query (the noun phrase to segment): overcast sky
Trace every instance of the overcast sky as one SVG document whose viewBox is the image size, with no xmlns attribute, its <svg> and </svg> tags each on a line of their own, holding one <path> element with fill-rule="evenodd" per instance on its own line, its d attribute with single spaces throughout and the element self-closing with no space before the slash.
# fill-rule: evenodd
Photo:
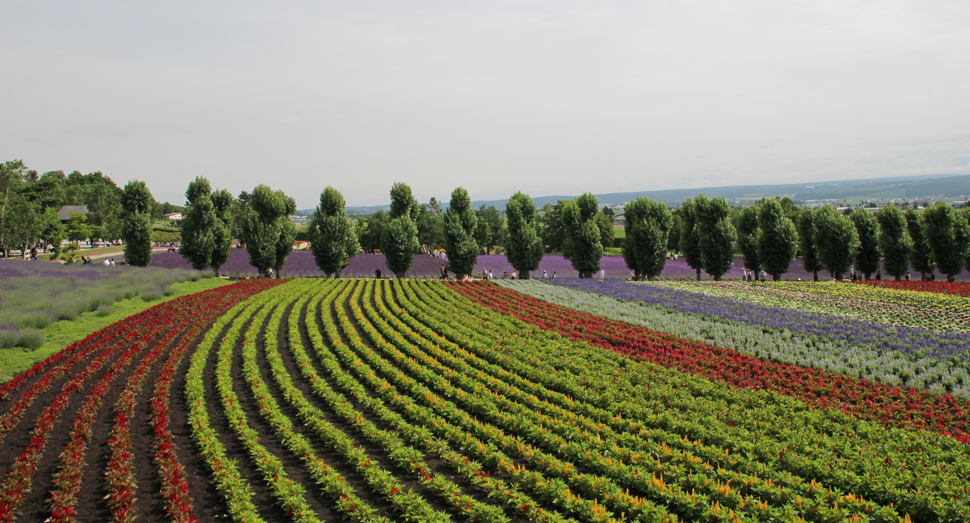
<svg viewBox="0 0 970 523">
<path fill-rule="evenodd" d="M 299 208 L 312 208 L 326 185 L 337 187 L 351 205 L 384 204 L 394 181 L 408 182 L 419 200 L 446 199 L 455 186 L 465 186 L 474 199 L 503 199 L 519 189 L 533 196 L 942 173 L 970 173 L 970 1 L 764 1 L 574 2 L 570 1 L 446 2 L 135 2 L 4 0 L 0 4 L 0 160 L 21 159 L 36 170 L 101 171 L 121 185 L 132 179 L 146 180 L 157 200 L 183 204 L 186 185 L 199 174 L 236 194 L 263 182 L 296 198 Z"/>
</svg>

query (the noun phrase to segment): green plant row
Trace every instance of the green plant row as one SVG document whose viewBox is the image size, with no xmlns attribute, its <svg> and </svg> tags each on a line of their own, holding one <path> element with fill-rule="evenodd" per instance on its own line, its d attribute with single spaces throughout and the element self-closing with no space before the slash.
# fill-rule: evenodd
<svg viewBox="0 0 970 523">
<path fill-rule="evenodd" d="M 244 375 L 260 405 L 260 411 L 293 453 L 309 461 L 312 455 L 312 448 L 306 439 L 292 432 L 292 422 L 283 414 L 267 385 L 262 379 L 257 361 L 256 339 L 261 333 L 270 368 L 287 402 L 295 407 L 300 417 L 321 439 L 328 447 L 336 451 L 356 470 L 363 476 L 372 489 L 385 496 L 406 519 L 412 521 L 444 522 L 451 521 L 450 517 L 431 508 L 422 496 L 406 489 L 391 473 L 385 470 L 348 436 L 327 421 L 322 411 L 313 406 L 293 384 L 278 352 L 277 333 L 285 308 L 295 300 L 297 305 L 314 291 L 313 287 L 289 284 L 283 288 L 289 291 L 281 295 L 284 299 L 273 304 L 275 308 L 265 329 L 247 329 L 243 349 L 243 367 Z M 346 413 L 338 410 L 339 414 L 358 420 L 362 417 L 356 412 Z M 342 498 L 344 492 L 331 491 L 327 494 Z M 402 449 L 384 445 L 391 454 Z M 416 457 L 412 454 L 403 457 L 406 463 Z"/>
<path fill-rule="evenodd" d="M 756 475 L 715 467 L 689 452 L 675 452 L 663 443 L 653 444 L 614 431 L 610 426 L 536 397 L 502 380 L 514 378 L 510 373 L 481 360 L 438 335 L 414 319 L 391 301 L 377 302 L 379 314 L 385 304 L 390 313 L 381 315 L 393 323 L 398 317 L 424 335 L 406 334 L 409 340 L 426 351 L 432 359 L 427 365 L 435 366 L 439 360 L 450 366 L 436 370 L 474 397 L 486 397 L 496 404 L 504 419 L 513 413 L 520 430 L 549 450 L 566 456 L 622 483 L 641 490 L 648 490 L 656 475 L 662 478 L 681 499 L 660 501 L 679 507 L 688 517 L 699 518 L 700 506 L 720 506 L 753 513 L 758 519 L 791 518 L 791 508 L 783 508 L 800 495 L 808 498 L 797 507 L 800 516 L 821 521 L 832 517 L 833 503 L 839 502 L 839 496 L 831 490 L 822 488 L 786 488 Z M 879 508 L 862 503 L 859 508 L 864 512 L 879 512 Z M 898 514 L 883 509 L 885 520 L 898 520 Z M 439 339 L 437 348 L 429 339 Z M 398 330 L 407 333 L 409 327 L 403 326 Z M 414 311 L 414 303 L 407 306 Z"/>
<path fill-rule="evenodd" d="M 370 309 L 368 315 L 372 320 L 376 315 L 369 305 L 370 289 L 360 286 L 351 298 L 350 308 L 355 320 L 370 340 L 392 363 L 375 354 L 362 353 L 365 359 L 384 376 L 443 418 L 467 430 L 475 436 L 513 456 L 526 462 L 537 470 L 533 471 L 515 467 L 514 472 L 525 473 L 526 485 L 536 489 L 542 499 L 553 502 L 568 514 L 589 521 L 608 521 L 613 519 L 614 513 L 609 512 L 601 500 L 621 513 L 652 521 L 675 521 L 677 518 L 655 503 L 630 495 L 607 479 L 594 475 L 578 472 L 574 464 L 565 462 L 528 444 L 523 438 L 508 434 L 502 429 L 479 421 L 452 401 L 445 400 L 420 382 L 429 383 L 444 390 L 443 395 L 458 401 L 468 400 L 467 395 L 451 386 L 438 375 L 422 366 L 394 346 L 388 339 L 403 341 L 401 335 L 385 325 L 378 323 L 384 332 L 370 322 L 357 302 L 362 301 L 364 310 Z M 348 320 L 340 318 L 346 333 L 353 329 Z M 573 494 L 570 487 L 581 490 L 589 499 Z M 367 348 L 360 342 L 359 352 Z M 397 371 L 395 366 L 398 366 L 406 372 Z M 505 462 L 496 462 L 493 467 Z"/>
<path fill-rule="evenodd" d="M 791 472 L 807 479 L 791 478 L 815 490 L 814 478 L 831 486 L 913 513 L 921 520 L 960 520 L 967 511 L 964 477 L 968 462 L 965 447 L 928 434 L 873 426 L 836 413 L 810 410 L 794 401 L 761 393 L 718 387 L 695 377 L 635 362 L 624 356 L 581 347 L 554 335 L 487 311 L 436 284 L 409 284 L 404 287 L 421 291 L 406 308 L 417 315 L 423 306 L 443 314 L 458 328 L 440 331 L 452 341 L 472 351 L 477 344 L 468 342 L 473 333 L 487 348 L 478 355 L 542 386 L 528 391 L 567 408 L 577 408 L 584 415 L 647 440 L 692 453 L 718 467 L 758 474 L 767 466 L 770 470 Z"/>
<path fill-rule="evenodd" d="M 335 325 L 320 323 L 319 310 L 329 310 L 337 293 L 341 293 L 345 286 L 341 286 L 319 303 L 313 315 L 316 321 L 316 329 L 308 329 L 309 337 L 321 364 L 342 390 L 376 415 L 412 444 L 433 454 L 488 496 L 494 498 L 508 510 L 536 521 L 571 521 L 558 514 L 541 509 L 532 499 L 503 480 L 494 477 L 479 463 L 454 450 L 446 441 L 438 438 L 433 432 L 422 426 L 409 423 L 405 418 L 386 407 L 383 400 L 409 411 L 418 407 L 410 399 L 399 395 L 393 386 L 373 373 L 362 360 L 353 354 L 343 342 Z M 321 397 L 330 398 L 334 393 L 312 368 L 309 358 L 300 344 L 293 342 L 291 347 L 305 377 L 311 382 L 314 389 Z M 341 364 L 324 342 L 320 331 L 326 332 L 329 345 L 344 358 L 344 364 L 356 373 L 367 377 L 380 399 L 372 398 L 361 384 L 349 374 L 341 369 Z M 480 521 L 505 520 L 505 516 L 493 516 L 481 511 L 473 516 Z M 296 316 L 291 316 L 291 340 L 299 340 L 298 324 Z M 471 512 L 473 505 L 465 495 L 454 500 Z M 474 445 L 476 449 L 485 450 L 485 445 L 477 440 L 471 443 L 466 439 L 461 442 L 462 446 Z"/>
</svg>

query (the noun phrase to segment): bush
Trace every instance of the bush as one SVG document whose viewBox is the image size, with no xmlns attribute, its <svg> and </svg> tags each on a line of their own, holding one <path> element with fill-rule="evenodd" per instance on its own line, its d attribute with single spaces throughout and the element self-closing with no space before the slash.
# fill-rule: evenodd
<svg viewBox="0 0 970 523">
<path fill-rule="evenodd" d="M 21 329 L 19 339 L 16 345 L 32 351 L 39 349 L 44 343 L 45 339 L 44 335 L 39 329 L 27 328 L 25 329 Z"/>
<path fill-rule="evenodd" d="M 110 305 L 104 304 L 106 305 L 100 305 L 97 309 L 95 314 L 99 317 L 105 317 L 113 313 L 113 309 Z"/>
</svg>

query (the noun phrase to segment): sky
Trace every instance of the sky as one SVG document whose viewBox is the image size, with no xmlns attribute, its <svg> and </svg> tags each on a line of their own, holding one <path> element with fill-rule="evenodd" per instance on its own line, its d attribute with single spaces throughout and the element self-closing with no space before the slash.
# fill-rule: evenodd
<svg viewBox="0 0 970 523">
<path fill-rule="evenodd" d="M 326 185 L 340 189 L 350 206 L 387 204 L 392 183 L 408 182 L 419 201 L 447 200 L 454 187 L 466 187 L 473 200 L 502 199 L 519 190 L 534 196 L 774 183 L 791 183 L 918 174 L 970 174 L 970 3 L 965 0 L 892 1 L 530 1 L 181 2 L 3 0 L 0 4 L 0 162 L 18 158 L 37 171 L 100 171 L 121 185 L 132 179 L 145 180 L 157 200 L 183 204 L 186 186 L 197 175 L 236 193 L 265 183 L 294 197 L 300 209 L 314 207 Z"/>
</svg>

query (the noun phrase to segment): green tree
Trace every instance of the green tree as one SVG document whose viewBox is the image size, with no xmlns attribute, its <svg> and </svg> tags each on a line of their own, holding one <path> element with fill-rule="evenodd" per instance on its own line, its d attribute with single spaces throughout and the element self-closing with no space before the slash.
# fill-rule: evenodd
<svg viewBox="0 0 970 523">
<path fill-rule="evenodd" d="M 439 249 L 444 243 L 443 217 L 444 213 L 440 204 L 433 196 L 427 204 L 421 204 L 416 225 L 418 230 L 418 242 L 429 249 Z"/>
<path fill-rule="evenodd" d="M 722 197 L 707 199 L 705 195 L 699 193 L 694 202 L 697 218 L 695 227 L 698 231 L 699 243 L 704 271 L 714 277 L 715 281 L 720 281 L 723 274 L 730 270 L 734 257 L 734 247 L 736 240 L 736 231 L 728 219 L 730 209 L 726 200 Z"/>
<path fill-rule="evenodd" d="M 474 235 L 477 244 L 485 250 L 485 254 L 490 254 L 493 249 L 504 244 L 507 233 L 506 224 L 506 220 L 493 205 L 486 206 L 482 205 L 476 213 L 478 220 Z"/>
<path fill-rule="evenodd" d="M 931 250 L 938 269 L 947 276 L 947 282 L 955 282 L 955 276 L 963 270 L 970 248 L 970 228 L 965 217 L 943 202 L 939 202 L 924 211 L 925 231 L 926 240 Z"/>
<path fill-rule="evenodd" d="M 782 204 L 776 199 L 768 199 L 761 203 L 758 213 L 758 230 L 757 235 L 758 259 L 766 272 L 772 276 L 774 281 L 780 280 L 782 275 L 788 271 L 792 262 L 796 256 L 799 240 L 796 227 L 792 221 L 785 213 Z"/>
<path fill-rule="evenodd" d="M 759 256 L 759 243 L 758 239 L 759 225 L 759 205 L 751 205 L 744 208 L 737 217 L 735 225 L 738 237 L 738 245 L 743 257 L 744 268 L 757 272 L 761 270 L 762 266 Z"/>
<path fill-rule="evenodd" d="M 353 222 L 347 215 L 343 196 L 334 188 L 329 186 L 320 194 L 320 201 L 313 215 L 308 230 L 311 247 L 317 266 L 327 275 L 333 274 L 337 278 L 341 277 L 341 272 L 357 254 L 360 248 Z"/>
<path fill-rule="evenodd" d="M 360 239 L 362 248 L 366 251 L 373 253 L 381 248 L 381 240 L 388 223 L 388 215 L 383 210 L 379 210 L 368 217 L 359 217 L 356 226 L 358 238 Z"/>
<path fill-rule="evenodd" d="M 48 208 L 44 214 L 44 226 L 40 235 L 40 239 L 48 243 L 52 246 L 52 251 L 55 258 L 60 255 L 63 241 L 67 238 L 66 230 L 58 217 L 57 213 L 58 209 Z"/>
<path fill-rule="evenodd" d="M 67 232 L 68 240 L 76 243 L 88 239 L 90 235 L 87 223 L 87 217 L 85 214 L 77 212 L 71 212 L 67 224 Z"/>
<path fill-rule="evenodd" d="M 542 209 L 542 216 L 540 222 L 541 228 L 540 235 L 543 240 L 546 253 L 559 252 L 564 252 L 566 240 L 562 216 L 562 210 L 566 203 L 565 201 L 558 201 L 557 205 L 545 204 Z"/>
<path fill-rule="evenodd" d="M 873 213 L 861 208 L 853 211 L 850 215 L 859 237 L 860 247 L 855 259 L 856 269 L 862 273 L 867 281 L 879 268 L 881 254 L 879 250 L 879 235 L 878 222 Z"/>
<path fill-rule="evenodd" d="M 233 236 L 233 209 L 236 202 L 231 193 L 225 189 L 211 193 L 211 199 L 213 206 L 213 211 L 216 219 L 213 225 L 213 239 L 214 243 L 210 263 L 216 277 L 219 277 L 219 269 L 228 262 Z"/>
<path fill-rule="evenodd" d="M 668 252 L 679 252 L 680 236 L 682 225 L 681 212 L 682 212 L 680 208 L 676 208 L 671 211 L 672 222 L 668 237 L 668 241 L 667 248 Z"/>
<path fill-rule="evenodd" d="M 146 184 L 142 181 L 134 180 L 125 185 L 121 201 L 123 226 L 122 231 L 122 238 L 125 242 L 124 255 L 126 260 L 129 265 L 145 267 L 150 264 L 152 258 L 153 236 L 153 220 L 151 216 L 154 200 Z"/>
<path fill-rule="evenodd" d="M 596 214 L 595 221 L 596 225 L 600 233 L 600 241 L 604 248 L 610 247 L 614 247 L 614 238 L 615 238 L 612 220 L 610 217 L 601 212 Z"/>
<path fill-rule="evenodd" d="M 4 223 L 5 230 L 4 235 L 11 247 L 16 247 L 20 250 L 22 255 L 26 255 L 31 247 L 39 240 L 46 225 L 46 218 L 39 204 L 23 195 L 16 192 L 11 194 L 8 204 L 9 213 Z"/>
<path fill-rule="evenodd" d="M 471 206 L 471 202 L 468 192 L 461 186 L 452 191 L 449 207 L 444 216 L 444 242 L 447 255 L 449 268 L 457 277 L 461 278 L 473 272 L 479 251 L 475 236 L 479 226 L 479 218 Z M 488 224 L 483 224 L 486 231 L 483 235 L 488 238 Z"/>
<path fill-rule="evenodd" d="M 684 257 L 687 265 L 696 271 L 696 277 L 699 282 L 701 276 L 701 270 L 704 268 L 702 251 L 700 245 L 700 228 L 698 225 L 699 218 L 697 206 L 693 199 L 687 198 L 683 203 L 680 209 L 681 223 L 681 227 L 679 237 L 679 250 Z"/>
<path fill-rule="evenodd" d="M 859 249 L 858 233 L 851 219 L 840 213 L 833 205 L 826 205 L 818 210 L 815 214 L 815 242 L 819 250 L 819 258 L 823 267 L 832 272 L 835 279 L 841 280 L 843 274 L 849 270 Z"/>
<path fill-rule="evenodd" d="M 412 265 L 414 257 L 420 246 L 418 242 L 416 222 L 419 206 L 408 185 L 403 183 L 395 183 L 392 187 L 390 195 L 391 201 L 388 223 L 382 232 L 381 241 L 381 248 L 384 253 L 388 269 L 398 277 L 403 278 Z"/>
<path fill-rule="evenodd" d="M 625 236 L 622 249 L 624 260 L 628 268 L 634 271 L 634 278 L 638 280 L 645 277 L 653 281 L 662 271 L 666 264 L 669 233 L 673 225 L 672 215 L 665 204 L 641 197 L 627 204 L 624 210 L 625 226 Z"/>
<path fill-rule="evenodd" d="M 912 247 L 912 241 L 908 233 L 906 217 L 900 209 L 893 205 L 886 205 L 876 212 L 876 216 L 879 226 L 879 234 L 878 238 L 879 248 L 883 255 L 883 269 L 898 281 L 909 271 L 909 258 Z"/>
<path fill-rule="evenodd" d="M 925 279 L 936 270 L 936 265 L 933 255 L 925 234 L 924 215 L 915 209 L 908 209 L 905 214 L 907 222 L 907 230 L 912 241 L 912 249 L 910 252 L 910 264 L 914 271 L 921 273 L 921 279 Z"/>
<path fill-rule="evenodd" d="M 194 270 L 203 270 L 210 267 L 215 246 L 215 232 L 217 219 L 211 197 L 212 190 L 208 180 L 202 177 L 196 177 L 188 186 L 185 194 L 188 209 L 182 220 L 180 246 L 178 251 L 181 256 L 189 261 Z"/>
<path fill-rule="evenodd" d="M 295 229 L 287 217 L 295 208 L 295 202 L 280 191 L 274 191 L 268 186 L 260 184 L 248 196 L 248 203 L 242 217 L 242 240 L 246 247 L 252 266 L 256 268 L 261 276 L 269 276 L 269 270 L 275 268 L 279 279 L 281 269 L 285 262 L 295 236 Z M 289 246 L 284 245 L 288 240 Z"/>
<path fill-rule="evenodd" d="M 812 272 L 814 281 L 818 281 L 818 271 L 823 268 L 819 255 L 819 251 L 815 240 L 816 234 L 815 217 L 817 212 L 809 208 L 805 208 L 799 215 L 797 224 L 798 230 L 800 251 L 803 263 L 804 270 L 808 272 Z"/>
<path fill-rule="evenodd" d="M 9 239 L 5 235 L 8 228 L 7 221 L 9 216 L 8 209 L 12 193 L 30 177 L 30 171 L 22 160 L 12 160 L 0 164 L 0 246 L 4 257 L 8 257 L 9 243 Z"/>
<path fill-rule="evenodd" d="M 564 256 L 569 259 L 574 269 L 578 271 L 580 278 L 590 278 L 596 272 L 600 271 L 600 263 L 604 251 L 601 241 L 601 234 L 596 222 L 596 216 L 598 212 L 598 203 L 595 196 L 590 193 L 586 193 L 563 205 L 562 214 L 563 226 L 565 233 Z"/>
<path fill-rule="evenodd" d="M 518 191 L 511 197 L 506 205 L 508 236 L 505 247 L 507 260 L 518 273 L 520 279 L 529 279 L 531 271 L 537 270 L 543 256 L 544 248 L 542 240 L 538 233 L 538 219 L 536 207 L 529 196 Z"/>
</svg>

